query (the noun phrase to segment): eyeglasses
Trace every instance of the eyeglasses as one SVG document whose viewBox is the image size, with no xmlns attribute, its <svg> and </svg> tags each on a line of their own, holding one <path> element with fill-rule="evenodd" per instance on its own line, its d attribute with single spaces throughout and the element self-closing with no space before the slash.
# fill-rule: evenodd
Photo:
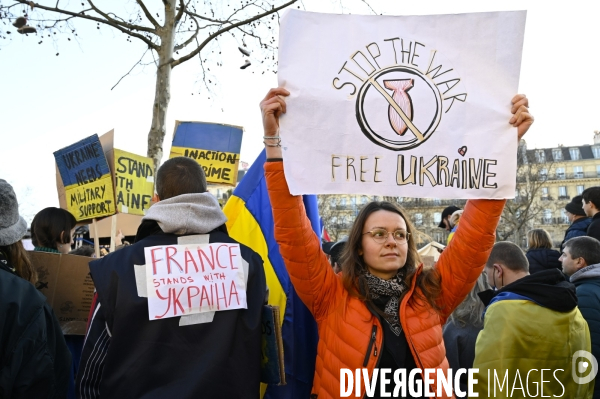
<svg viewBox="0 0 600 399">
<path fill-rule="evenodd" d="M 377 244 L 382 244 L 386 242 L 390 233 L 386 230 L 381 228 L 377 228 L 362 234 L 364 235 L 369 234 Z M 399 244 L 406 243 L 409 239 L 410 233 L 399 229 L 391 233 L 395 241 Z"/>
</svg>

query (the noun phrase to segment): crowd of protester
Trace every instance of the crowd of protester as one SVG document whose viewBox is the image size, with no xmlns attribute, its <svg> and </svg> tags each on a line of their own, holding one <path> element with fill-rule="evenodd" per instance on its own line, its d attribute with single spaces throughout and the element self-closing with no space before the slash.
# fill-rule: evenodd
<svg viewBox="0 0 600 399">
<path fill-rule="evenodd" d="M 338 242 L 324 243 L 315 235 L 306 216 L 301 197 L 290 195 L 285 177 L 279 135 L 279 118 L 286 110 L 287 89 L 272 89 L 261 103 L 266 151 L 265 176 L 273 212 L 275 237 L 296 292 L 315 318 L 320 332 L 311 398 L 340 397 L 340 369 L 380 368 L 412 370 L 419 369 L 479 369 L 476 391 L 485 398 L 491 378 L 488 369 L 501 374 L 517 370 L 562 369 L 564 377 L 547 380 L 544 394 L 574 398 L 600 398 L 600 384 L 578 383 L 571 365 L 573 354 L 581 350 L 600 355 L 600 187 L 589 188 L 564 206 L 571 223 L 557 252 L 547 231 L 538 228 L 527 233 L 527 252 L 511 242 L 496 242 L 495 232 L 506 200 L 469 200 L 463 209 L 453 206 L 444 209 L 439 227 L 450 232 L 446 246 L 434 267 L 423 268 L 409 215 L 396 204 L 374 200 L 361 209 L 347 237 Z M 250 248 L 240 244 L 246 284 L 247 308 L 217 312 L 210 319 L 181 322 L 177 317 L 152 322 L 148 321 L 148 299 L 138 293 L 138 265 L 145 264 L 145 248 L 176 244 L 181 236 L 196 235 L 206 242 L 236 243 L 225 229 L 226 218 L 215 198 L 208 193 L 203 169 L 190 158 L 178 157 L 165 162 L 156 172 L 156 190 L 159 201 L 151 207 L 142 220 L 133 244 L 123 243 L 118 251 L 96 259 L 93 246 L 73 248 L 76 220 L 68 211 L 58 208 L 44 208 L 32 219 L 31 236 L 35 251 L 90 257 L 90 269 L 96 291 L 85 336 L 64 335 L 52 310 L 36 287 L 37 274 L 21 241 L 27 229 L 11 185 L 0 179 L 0 398 L 193 398 L 254 398 L 260 396 L 261 314 L 268 293 L 262 258 Z M 514 96 L 510 123 L 516 128 L 515 140 L 520 140 L 533 122 L 525 95 Z M 468 382 L 465 374 L 454 396 L 465 397 Z M 373 397 L 380 397 L 379 380 Z"/>
</svg>

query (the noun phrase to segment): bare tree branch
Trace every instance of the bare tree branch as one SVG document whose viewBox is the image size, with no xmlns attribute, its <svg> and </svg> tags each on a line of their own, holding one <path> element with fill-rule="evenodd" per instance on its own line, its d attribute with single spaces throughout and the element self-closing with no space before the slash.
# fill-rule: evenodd
<svg viewBox="0 0 600 399">
<path fill-rule="evenodd" d="M 122 80 L 123 79 L 130 74 L 137 65 L 141 65 L 143 63 L 141 63 L 144 57 L 148 51 L 150 49 L 146 49 L 143 54 L 141 58 L 137 61 L 127 73 L 120 78 L 116 84 L 112 87 L 111 88 L 111 92 Z"/>
<path fill-rule="evenodd" d="M 139 39 L 146 43 L 150 48 L 157 49 L 159 48 L 152 41 L 140 34 L 133 32 L 133 30 L 137 30 L 146 31 L 150 33 L 155 33 L 151 29 L 136 25 L 128 24 L 124 24 L 111 18 L 106 20 L 104 19 L 89 15 L 51 7 L 41 5 L 37 3 L 33 3 L 33 7 L 74 17 L 90 20 L 110 26 L 122 32 Z M 30 5 L 33 2 L 29 2 L 26 0 L 15 0 L 22 4 Z"/>
<path fill-rule="evenodd" d="M 239 26 L 250 23 L 263 17 L 277 12 L 280 10 L 285 8 L 299 0 L 292 0 L 278 7 L 274 7 L 273 9 L 248 19 L 231 25 L 225 28 L 221 29 L 207 37 L 196 49 L 185 56 L 173 61 L 171 65 L 173 68 L 178 65 L 188 60 L 196 55 L 212 40 L 216 37 Z"/>
<path fill-rule="evenodd" d="M 187 40 L 180 44 L 175 46 L 174 51 L 178 51 L 184 48 L 189 44 L 196 39 L 200 30 L 200 28 L 196 19 L 192 19 L 196 26 L 195 33 L 187 39 Z"/>
<path fill-rule="evenodd" d="M 136 0 L 136 1 L 142 10 L 148 20 L 152 23 L 155 28 L 159 28 L 160 26 L 158 23 L 150 13 L 144 3 L 140 0 Z"/>
</svg>

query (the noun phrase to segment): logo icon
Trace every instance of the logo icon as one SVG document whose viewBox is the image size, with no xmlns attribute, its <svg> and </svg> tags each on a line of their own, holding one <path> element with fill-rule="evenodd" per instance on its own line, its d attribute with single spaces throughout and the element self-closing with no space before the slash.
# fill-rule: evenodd
<svg viewBox="0 0 600 399">
<path fill-rule="evenodd" d="M 591 353 L 584 350 L 579 350 L 573 354 L 572 361 L 572 375 L 575 383 L 580 384 L 586 384 L 592 381 L 596 376 L 598 372 L 598 363 L 595 357 Z"/>
<path fill-rule="evenodd" d="M 358 93 L 356 103 L 356 115 L 358 123 L 362 131 L 369 140 L 384 148 L 395 151 L 402 151 L 417 147 L 431 137 L 441 121 L 442 109 L 442 96 L 439 89 L 432 79 L 414 67 L 398 65 L 379 70 L 364 81 Z"/>
</svg>

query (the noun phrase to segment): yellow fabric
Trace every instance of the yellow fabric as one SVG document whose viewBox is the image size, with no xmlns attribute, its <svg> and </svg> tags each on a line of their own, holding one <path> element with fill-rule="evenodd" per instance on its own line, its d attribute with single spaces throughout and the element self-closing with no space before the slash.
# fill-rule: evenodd
<svg viewBox="0 0 600 399">
<path fill-rule="evenodd" d="M 245 202 L 238 197 L 232 196 L 228 201 L 223 210 L 228 219 L 226 225 L 230 237 L 243 244 L 251 248 L 261 256 L 263 260 L 267 284 L 269 291 L 269 304 L 279 306 L 280 310 L 280 323 L 283 324 L 286 305 L 286 295 L 276 275 L 268 256 L 268 250 L 266 241 L 260 228 L 255 219 L 245 206 Z"/>
<path fill-rule="evenodd" d="M 572 373 L 572 355 L 579 350 L 591 351 L 591 346 L 589 329 L 578 308 L 568 312 L 558 312 L 538 305 L 528 300 L 502 300 L 489 306 L 485 315 L 484 328 L 480 333 L 476 342 L 474 368 L 478 368 L 480 372 L 474 376 L 478 381 L 475 390 L 482 397 L 510 398 L 541 397 L 541 370 L 545 369 L 543 377 L 543 396 L 575 399 L 592 398 L 594 382 L 581 385 L 575 383 Z"/>
</svg>

